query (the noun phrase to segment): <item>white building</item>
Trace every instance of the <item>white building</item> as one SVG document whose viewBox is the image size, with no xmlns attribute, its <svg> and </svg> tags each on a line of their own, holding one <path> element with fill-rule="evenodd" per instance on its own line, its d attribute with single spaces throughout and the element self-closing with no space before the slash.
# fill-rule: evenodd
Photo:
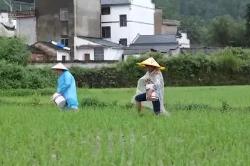
<svg viewBox="0 0 250 166">
<path fill-rule="evenodd" d="M 123 49 L 121 45 L 108 41 L 100 39 L 101 38 L 78 37 L 77 37 L 76 40 L 76 54 L 74 58 L 74 60 L 79 61 L 118 61 L 122 60 Z"/>
<path fill-rule="evenodd" d="M 102 14 L 101 19 L 102 33 L 102 37 L 107 40 L 125 45 L 130 45 L 138 34 L 143 35 L 154 35 L 155 29 L 154 24 L 155 4 L 150 0 L 101 0 L 102 10 L 101 9 Z"/>
<path fill-rule="evenodd" d="M 12 19 L 9 18 L 9 13 L 5 12 L 7 13 L 0 13 L 0 36 L 9 37 L 14 37 L 15 35 L 15 26 L 16 22 Z"/>
<path fill-rule="evenodd" d="M 29 10 L 31 11 L 22 11 L 16 12 L 15 11 L 14 16 L 16 20 L 16 36 L 22 38 L 26 44 L 30 45 L 36 42 L 37 40 L 36 22 L 35 11 L 33 10 Z"/>
<path fill-rule="evenodd" d="M 188 39 L 187 33 L 180 33 L 181 35 L 178 39 L 177 37 L 178 44 L 179 42 L 179 47 L 182 48 L 190 48 L 190 39 Z"/>
</svg>

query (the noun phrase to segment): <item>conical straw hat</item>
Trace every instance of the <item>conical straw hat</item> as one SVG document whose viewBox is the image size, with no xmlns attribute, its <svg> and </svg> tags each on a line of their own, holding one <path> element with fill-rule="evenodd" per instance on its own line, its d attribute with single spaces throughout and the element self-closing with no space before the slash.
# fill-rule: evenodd
<svg viewBox="0 0 250 166">
<path fill-rule="evenodd" d="M 148 66 L 153 66 L 159 68 L 160 70 L 164 70 L 166 68 L 161 66 L 155 61 L 155 59 L 151 57 L 147 59 L 142 62 L 138 63 L 137 64 L 143 67 Z"/>
<path fill-rule="evenodd" d="M 62 63 L 59 63 L 55 65 L 51 68 L 53 69 L 66 70 L 67 70 L 69 69 L 65 67 Z"/>
</svg>

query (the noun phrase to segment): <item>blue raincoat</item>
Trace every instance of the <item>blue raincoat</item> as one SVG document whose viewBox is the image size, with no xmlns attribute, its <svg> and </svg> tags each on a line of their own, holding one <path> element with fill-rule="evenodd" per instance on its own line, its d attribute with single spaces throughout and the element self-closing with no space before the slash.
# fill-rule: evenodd
<svg viewBox="0 0 250 166">
<path fill-rule="evenodd" d="M 73 76 L 70 72 L 66 70 L 59 76 L 58 80 L 57 93 L 59 93 L 65 97 L 67 104 L 67 108 L 71 108 L 76 109 L 78 108 L 78 102 L 77 98 L 76 85 L 75 80 Z"/>
</svg>

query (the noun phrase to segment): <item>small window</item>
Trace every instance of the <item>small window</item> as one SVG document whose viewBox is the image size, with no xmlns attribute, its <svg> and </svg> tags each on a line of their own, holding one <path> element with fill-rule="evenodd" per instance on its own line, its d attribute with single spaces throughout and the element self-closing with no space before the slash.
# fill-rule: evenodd
<svg viewBox="0 0 250 166">
<path fill-rule="evenodd" d="M 86 53 L 85 55 L 84 53 L 84 60 L 86 61 L 90 61 L 90 54 Z"/>
<path fill-rule="evenodd" d="M 66 60 L 66 56 L 64 54 L 62 57 L 62 62 L 65 62 Z"/>
<path fill-rule="evenodd" d="M 122 38 L 119 40 L 119 44 L 126 46 L 127 46 L 127 39 L 126 38 Z"/>
<path fill-rule="evenodd" d="M 62 44 L 67 47 L 69 46 L 69 39 L 67 38 L 62 38 L 61 40 L 61 44 Z"/>
<path fill-rule="evenodd" d="M 60 8 L 60 21 L 68 21 L 69 19 L 69 13 L 67 8 Z"/>
<path fill-rule="evenodd" d="M 104 15 L 110 15 L 110 7 L 102 7 L 101 10 L 101 14 Z"/>
<path fill-rule="evenodd" d="M 109 26 L 105 27 L 102 27 L 102 37 L 105 38 L 111 38 L 111 27 Z"/>
<path fill-rule="evenodd" d="M 126 27 L 127 25 L 127 15 L 120 15 L 120 27 Z"/>
</svg>

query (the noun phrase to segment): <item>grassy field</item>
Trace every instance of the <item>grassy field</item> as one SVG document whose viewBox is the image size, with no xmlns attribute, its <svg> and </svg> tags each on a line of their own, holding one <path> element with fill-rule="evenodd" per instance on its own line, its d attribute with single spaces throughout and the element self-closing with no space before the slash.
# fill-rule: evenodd
<svg viewBox="0 0 250 166">
<path fill-rule="evenodd" d="M 202 166 L 206 165 L 231 166 L 250 166 L 250 86 L 229 86 L 227 87 L 190 87 L 166 88 L 166 98 L 167 108 L 172 115 L 168 117 L 157 117 L 149 110 L 144 110 L 144 116 L 139 116 L 130 102 L 135 89 L 82 89 L 78 91 L 81 107 L 79 112 L 60 112 L 49 100 L 53 90 L 0 90 L 0 165 L 26 165 L 84 165 L 88 166 L 113 165 L 135 166 L 140 165 L 147 166 Z"/>
</svg>

